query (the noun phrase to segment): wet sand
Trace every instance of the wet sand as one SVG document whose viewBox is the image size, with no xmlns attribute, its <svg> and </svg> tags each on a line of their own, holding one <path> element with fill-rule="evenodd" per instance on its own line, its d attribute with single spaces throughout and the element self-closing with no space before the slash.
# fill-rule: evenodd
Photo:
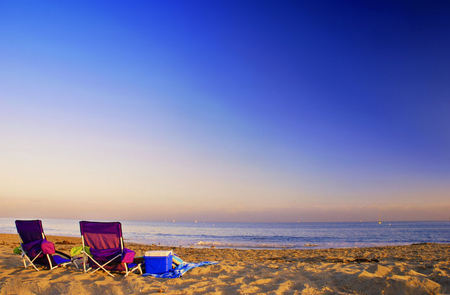
<svg viewBox="0 0 450 295">
<path fill-rule="evenodd" d="M 86 274 L 72 266 L 60 268 L 51 271 L 43 269 L 38 272 L 30 268 L 24 269 L 20 256 L 13 254 L 13 248 L 19 244 L 18 235 L 8 234 L 0 234 L 0 294 L 152 294 L 156 293 L 179 294 L 450 294 L 450 244 L 420 244 L 416 245 L 360 248 L 308 250 L 245 250 L 209 248 L 205 249 L 164 247 L 126 243 L 126 246 L 141 255 L 148 250 L 171 249 L 187 262 L 218 261 L 218 265 L 199 267 L 188 272 L 180 279 L 161 279 L 130 274 L 126 279 L 121 275 L 110 277 L 104 273 Z M 48 236 L 49 240 L 55 243 L 57 250 L 69 253 L 71 248 L 81 244 L 80 238 Z"/>
</svg>

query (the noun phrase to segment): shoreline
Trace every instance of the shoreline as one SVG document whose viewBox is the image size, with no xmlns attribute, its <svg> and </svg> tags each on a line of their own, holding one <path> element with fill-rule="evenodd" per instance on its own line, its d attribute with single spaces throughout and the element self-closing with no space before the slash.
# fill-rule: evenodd
<svg viewBox="0 0 450 295">
<path fill-rule="evenodd" d="M 31 269 L 24 269 L 20 257 L 13 254 L 13 248 L 19 245 L 18 234 L 0 234 L 0 294 L 51 294 L 55 293 L 78 294 L 105 294 L 105 289 L 107 294 L 147 294 L 163 292 L 169 294 L 255 294 L 259 293 L 292 294 L 386 294 L 443 294 L 450 293 L 450 244 L 425 243 L 402 246 L 314 249 L 249 249 L 172 247 L 125 242 L 126 247 L 136 251 L 136 256 L 142 256 L 145 251 L 161 249 L 172 250 L 186 262 L 219 261 L 218 265 L 202 267 L 191 270 L 180 279 L 160 279 L 130 275 L 127 279 L 121 276 L 109 277 L 103 273 L 85 274 L 73 267 L 59 268 L 52 271 L 45 270 L 37 272 Z M 54 242 L 56 249 L 68 253 L 73 246 L 81 245 L 81 238 L 58 236 L 47 236 L 48 240 Z"/>
<path fill-rule="evenodd" d="M 147 243 L 124 238 L 124 242 L 128 245 L 152 246 L 164 249 L 171 248 L 210 249 L 222 249 L 245 250 L 316 250 L 339 249 L 351 249 L 374 248 L 386 247 L 409 246 L 432 244 L 443 245 L 450 245 L 450 242 L 415 242 L 409 243 L 405 242 L 387 243 L 358 243 L 361 245 L 355 245 L 356 243 L 352 245 L 339 246 L 339 244 L 333 244 L 333 246 L 325 246 L 320 244 L 311 243 L 307 243 L 300 247 L 287 245 L 287 246 L 272 247 L 272 245 L 245 245 L 247 244 L 239 245 L 239 243 L 205 242 L 201 241 L 197 243 L 188 245 L 179 245 L 177 246 L 168 244 L 154 243 Z M 58 240 L 63 239 L 73 241 L 78 239 L 81 245 L 81 238 L 77 236 L 49 235 L 45 235 Z M 15 233 L 0 233 L 0 238 L 3 236 L 11 236 L 18 235 Z"/>
<path fill-rule="evenodd" d="M 170 247 L 177 247 L 208 248 L 213 246 L 217 248 L 248 249 L 315 249 L 394 246 L 425 242 L 450 243 L 450 239 L 447 234 L 450 229 L 450 222 L 400 222 L 391 224 L 385 223 L 381 225 L 372 223 L 333 223 L 305 225 L 289 224 L 281 226 L 273 223 L 268 223 L 261 226 L 255 223 L 244 224 L 240 223 L 217 224 L 201 223 L 162 223 L 122 221 L 125 241 L 147 245 L 154 244 Z M 80 237 L 78 222 L 70 219 L 42 219 L 47 235 L 55 235 L 75 237 Z M 17 234 L 13 219 L 0 218 L 0 233 Z"/>
</svg>

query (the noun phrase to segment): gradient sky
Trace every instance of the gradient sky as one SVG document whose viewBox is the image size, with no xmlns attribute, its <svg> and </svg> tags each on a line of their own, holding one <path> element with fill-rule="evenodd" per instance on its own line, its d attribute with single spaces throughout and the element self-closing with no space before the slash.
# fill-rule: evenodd
<svg viewBox="0 0 450 295">
<path fill-rule="evenodd" d="M 34 1 L 0 1 L 0 217 L 58 217 L 96 219 L 235 221 L 299 221 L 406 220 L 448 220 L 450 210 L 450 3 L 435 1 Z"/>
</svg>

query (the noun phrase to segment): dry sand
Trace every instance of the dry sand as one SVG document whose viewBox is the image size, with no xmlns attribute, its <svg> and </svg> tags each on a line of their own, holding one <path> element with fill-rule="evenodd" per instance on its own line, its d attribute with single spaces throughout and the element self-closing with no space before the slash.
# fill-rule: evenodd
<svg viewBox="0 0 450 295">
<path fill-rule="evenodd" d="M 13 254 L 13 248 L 19 244 L 17 235 L 0 234 L 0 294 L 149 294 L 156 293 L 179 294 L 360 294 L 450 294 L 449 263 L 450 244 L 425 244 L 405 246 L 315 250 L 248 250 L 173 248 L 127 243 L 127 247 L 136 251 L 138 255 L 142 255 L 144 251 L 152 249 L 172 249 L 186 261 L 192 262 L 207 261 L 218 261 L 219 265 L 207 266 L 194 269 L 177 279 L 160 279 L 132 274 L 126 279 L 122 276 L 110 277 L 104 273 L 86 274 L 71 266 L 50 271 L 43 269 L 38 272 L 30 268 L 24 270 L 20 257 Z M 47 238 L 56 244 L 57 250 L 69 252 L 70 248 L 81 243 L 79 238 L 51 237 Z"/>
</svg>

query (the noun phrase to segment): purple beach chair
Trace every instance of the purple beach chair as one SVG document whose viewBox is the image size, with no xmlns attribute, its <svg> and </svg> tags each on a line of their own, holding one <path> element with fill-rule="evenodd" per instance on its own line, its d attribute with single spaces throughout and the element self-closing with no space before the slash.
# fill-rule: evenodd
<svg viewBox="0 0 450 295">
<path fill-rule="evenodd" d="M 32 266 L 35 270 L 39 271 L 37 265 L 48 267 L 51 270 L 59 266 L 63 266 L 72 263 L 70 256 L 60 251 L 56 251 L 53 242 L 48 242 L 44 233 L 41 220 L 16 220 L 15 222 L 18 233 L 21 240 L 22 260 L 23 258 L 24 267 Z"/>
<path fill-rule="evenodd" d="M 137 264 L 133 263 L 135 252 L 124 247 L 121 225 L 121 222 L 102 222 L 80 221 L 80 228 L 82 239 L 83 248 L 82 252 L 84 256 L 83 263 L 84 272 L 88 272 L 93 273 L 100 269 L 104 271 L 109 275 L 113 277 L 112 271 L 119 272 L 125 272 L 125 278 L 130 273 L 138 271 L 142 274 L 141 264 Z M 85 246 L 89 247 L 89 254 L 86 250 Z"/>
</svg>

